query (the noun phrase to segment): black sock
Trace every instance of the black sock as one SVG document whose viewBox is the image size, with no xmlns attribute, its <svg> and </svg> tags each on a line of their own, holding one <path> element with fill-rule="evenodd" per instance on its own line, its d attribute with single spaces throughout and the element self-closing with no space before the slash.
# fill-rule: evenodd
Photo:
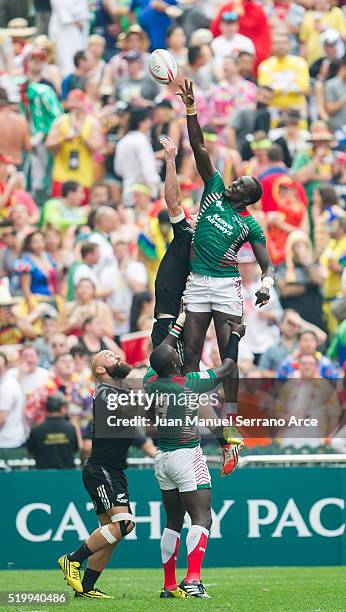
<svg viewBox="0 0 346 612">
<path fill-rule="evenodd" d="M 85 543 L 80 547 L 80 548 L 73 552 L 67 555 L 67 558 L 71 561 L 76 561 L 82 564 L 84 560 L 85 560 L 90 556 L 93 554 Z"/>
<path fill-rule="evenodd" d="M 237 332 L 232 332 L 225 352 L 224 357 L 231 358 L 236 364 L 238 360 L 238 348 L 239 342 L 241 338 Z"/>
<path fill-rule="evenodd" d="M 221 448 L 223 448 L 223 447 L 226 443 L 223 432 L 223 427 L 219 426 L 212 429 L 211 430 L 212 433 L 215 437 Z"/>
<path fill-rule="evenodd" d="M 94 570 L 89 568 L 87 568 L 84 573 L 83 579 L 82 581 L 83 591 L 86 592 L 93 590 L 95 584 L 97 580 L 101 574 L 101 571 Z"/>
</svg>

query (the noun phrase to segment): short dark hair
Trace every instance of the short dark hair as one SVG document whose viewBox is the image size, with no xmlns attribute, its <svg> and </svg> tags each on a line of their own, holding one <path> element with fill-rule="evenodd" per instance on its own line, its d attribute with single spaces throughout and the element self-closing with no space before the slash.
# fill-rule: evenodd
<svg viewBox="0 0 346 612">
<path fill-rule="evenodd" d="M 139 127 L 142 122 L 150 117 L 151 117 L 152 112 L 150 108 L 133 108 L 131 111 L 129 118 L 128 127 L 128 131 L 136 131 Z"/>
<path fill-rule="evenodd" d="M 51 413 L 60 412 L 61 408 L 67 404 L 67 400 L 64 395 L 60 392 L 56 392 L 56 393 L 48 395 L 45 404 L 46 411 L 50 414 Z"/>
<path fill-rule="evenodd" d="M 73 57 L 73 61 L 76 68 L 78 68 L 80 64 L 80 62 L 86 59 L 85 51 L 81 50 L 75 53 Z"/>
<path fill-rule="evenodd" d="M 269 147 L 267 152 L 268 160 L 274 162 L 282 162 L 284 159 L 283 151 L 281 146 L 277 144 L 274 143 Z"/>
<path fill-rule="evenodd" d="M 79 189 L 80 185 L 81 184 L 76 181 L 72 180 L 71 181 L 67 181 L 62 184 L 61 193 L 62 197 L 66 197 L 70 192 L 75 192 Z"/>
<path fill-rule="evenodd" d="M 202 47 L 200 46 L 193 46 L 188 48 L 188 63 L 191 65 L 195 64 L 197 60 L 201 57 L 202 53 Z"/>
<path fill-rule="evenodd" d="M 170 345 L 162 343 L 153 350 L 150 356 L 150 364 L 153 370 L 157 373 L 159 377 L 164 377 L 168 374 L 171 369 L 172 353 Z"/>
<path fill-rule="evenodd" d="M 262 186 L 260 182 L 256 177 L 252 177 L 253 182 L 255 185 L 249 198 L 248 204 L 254 204 L 260 200 L 262 196 L 263 192 L 263 190 Z"/>
<path fill-rule="evenodd" d="M 72 346 L 70 350 L 70 353 L 74 359 L 77 355 L 82 356 L 86 356 L 89 354 L 87 350 L 84 346 L 80 344 L 75 344 L 77 345 Z"/>
<path fill-rule="evenodd" d="M 81 256 L 83 260 L 87 255 L 88 255 L 94 252 L 97 247 L 98 249 L 98 245 L 94 243 L 90 242 L 87 242 L 83 244 L 81 248 Z"/>
</svg>

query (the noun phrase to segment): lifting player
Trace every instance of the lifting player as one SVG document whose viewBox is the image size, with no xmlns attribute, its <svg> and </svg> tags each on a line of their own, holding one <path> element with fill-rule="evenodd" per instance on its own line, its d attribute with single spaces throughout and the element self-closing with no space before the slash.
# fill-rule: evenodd
<svg viewBox="0 0 346 612">
<path fill-rule="evenodd" d="M 126 474 L 125 475 L 127 451 L 135 439 L 137 446 L 142 438 L 136 428 L 127 428 L 115 437 L 99 437 L 93 434 L 91 454 L 83 470 L 83 483 L 92 501 L 101 527 L 95 530 L 82 546 L 75 551 L 59 558 L 58 562 L 69 585 L 74 589 L 76 596 L 95 599 L 112 599 L 94 586 L 96 581 L 109 560 L 115 548 L 124 537 L 134 529 L 135 519 L 131 512 Z M 92 364 L 93 375 L 99 383 L 94 396 L 93 409 L 94 428 L 98 413 L 104 416 L 109 396 L 121 392 L 125 399 L 129 388 L 125 379 L 131 371 L 130 367 L 111 351 L 103 350 L 96 355 Z M 130 400 L 128 405 L 118 406 L 117 417 L 128 416 L 133 407 L 135 415 L 138 411 L 136 406 L 131 407 Z M 142 437 L 143 450 L 151 457 L 155 456 L 156 448 Z M 88 565 L 82 580 L 81 573 L 81 565 L 88 558 Z"/>
<path fill-rule="evenodd" d="M 199 372 L 191 372 L 185 375 L 180 375 L 181 363 L 175 347 L 183 327 L 186 313 L 181 313 L 164 341 L 154 349 L 150 357 L 150 367 L 144 378 L 145 389 L 150 393 L 155 393 L 158 398 L 159 414 L 155 417 L 160 419 L 156 424 L 158 432 L 157 445 L 158 449 L 155 459 L 155 474 L 160 486 L 167 522 L 161 538 L 161 552 L 164 571 L 164 586 L 161 592 L 160 598 L 182 598 L 188 596 L 203 598 L 209 597 L 201 581 L 201 568 L 212 520 L 211 515 L 211 481 L 209 471 L 201 448 L 198 424 L 194 419 L 198 416 L 198 400 L 190 394 L 198 395 L 209 392 L 219 384 L 220 380 L 231 374 L 237 359 L 239 339 L 245 334 L 245 325 L 233 324 L 221 367 Z M 186 510 L 191 518 L 191 524 L 186 541 L 188 556 L 188 567 L 186 576 L 178 587 L 176 579 L 176 564 L 181 534 Z"/>
</svg>

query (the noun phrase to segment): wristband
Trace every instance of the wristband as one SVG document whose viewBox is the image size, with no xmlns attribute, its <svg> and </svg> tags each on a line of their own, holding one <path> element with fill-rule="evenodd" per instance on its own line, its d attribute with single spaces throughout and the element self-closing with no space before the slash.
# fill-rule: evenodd
<svg viewBox="0 0 346 612">
<path fill-rule="evenodd" d="M 180 337 L 181 332 L 183 328 L 184 327 L 177 323 L 175 323 L 169 332 L 169 334 L 173 336 L 177 339 Z"/>
<path fill-rule="evenodd" d="M 269 292 L 274 285 L 274 279 L 271 277 L 267 276 L 263 278 L 261 282 L 262 282 L 262 286 L 263 286 L 269 290 Z"/>
<path fill-rule="evenodd" d="M 189 116 L 197 115 L 197 110 L 195 105 L 188 107 L 186 107 L 186 114 Z"/>
</svg>

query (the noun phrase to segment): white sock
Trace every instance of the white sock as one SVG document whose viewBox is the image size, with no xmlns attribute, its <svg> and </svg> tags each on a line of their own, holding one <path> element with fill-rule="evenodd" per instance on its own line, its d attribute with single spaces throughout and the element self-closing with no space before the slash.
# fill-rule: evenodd
<svg viewBox="0 0 346 612">
<path fill-rule="evenodd" d="M 201 526 L 197 525 L 191 525 L 187 535 L 186 542 L 187 551 L 188 555 L 195 549 L 200 539 L 202 533 L 204 533 L 208 538 L 209 534 L 209 530 Z"/>
<path fill-rule="evenodd" d="M 166 527 L 163 531 L 160 545 L 161 549 L 161 553 L 162 563 L 166 563 L 172 556 L 176 548 L 177 539 L 180 539 L 180 533 L 177 532 Z"/>
</svg>

